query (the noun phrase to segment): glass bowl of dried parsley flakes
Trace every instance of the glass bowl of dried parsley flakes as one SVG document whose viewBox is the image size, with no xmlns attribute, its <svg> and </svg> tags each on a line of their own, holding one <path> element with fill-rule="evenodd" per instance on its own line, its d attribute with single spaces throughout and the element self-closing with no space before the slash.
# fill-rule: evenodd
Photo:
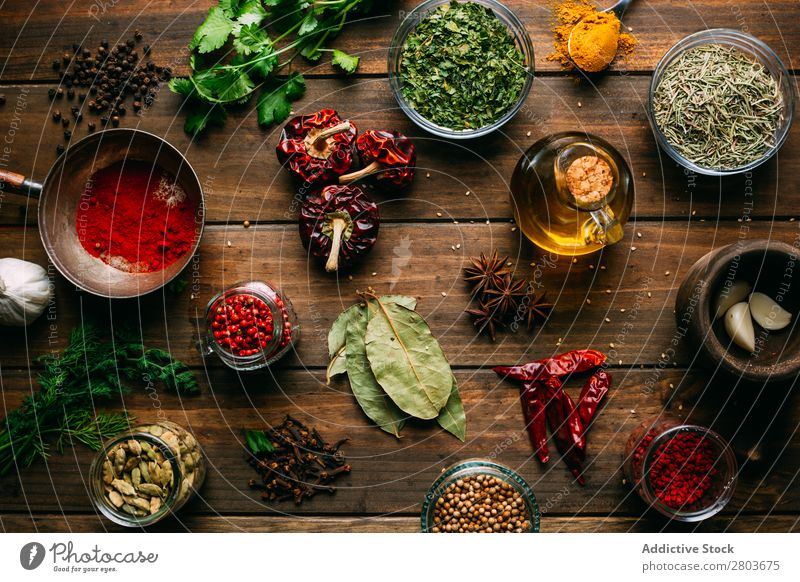
<svg viewBox="0 0 800 582">
<path fill-rule="evenodd" d="M 655 69 L 650 88 L 647 113 L 657 141 L 662 149 L 679 164 L 699 174 L 715 176 L 735 175 L 751 171 L 771 158 L 784 143 L 792 123 L 795 97 L 791 77 L 780 59 L 770 47 L 751 35 L 733 29 L 710 29 L 687 36 L 668 50 Z"/>
<path fill-rule="evenodd" d="M 496 0 L 427 0 L 408 13 L 394 35 L 389 52 L 388 65 L 390 86 L 402 110 L 420 127 L 437 136 L 452 139 L 468 139 L 486 135 L 508 122 L 521 108 L 532 86 L 534 56 L 531 40 L 523 24 L 513 12 Z"/>
</svg>

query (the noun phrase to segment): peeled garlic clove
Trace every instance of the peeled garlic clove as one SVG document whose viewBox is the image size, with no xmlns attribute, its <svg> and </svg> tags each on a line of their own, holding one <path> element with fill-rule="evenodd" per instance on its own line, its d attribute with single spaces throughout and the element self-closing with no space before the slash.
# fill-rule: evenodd
<svg viewBox="0 0 800 582">
<path fill-rule="evenodd" d="M 792 314 L 785 310 L 768 296 L 762 293 L 757 292 L 750 294 L 749 306 L 752 317 L 760 326 L 767 330 L 774 331 L 781 330 L 791 323 Z"/>
<path fill-rule="evenodd" d="M 755 334 L 750 312 L 749 306 L 747 302 L 740 302 L 729 308 L 725 315 L 725 327 L 726 331 L 733 341 L 740 347 L 751 353 L 755 351 Z"/>
<path fill-rule="evenodd" d="M 736 281 L 729 287 L 724 288 L 719 294 L 717 298 L 714 319 L 721 317 L 734 305 L 745 300 L 752 291 L 752 287 L 747 281 Z"/>
</svg>

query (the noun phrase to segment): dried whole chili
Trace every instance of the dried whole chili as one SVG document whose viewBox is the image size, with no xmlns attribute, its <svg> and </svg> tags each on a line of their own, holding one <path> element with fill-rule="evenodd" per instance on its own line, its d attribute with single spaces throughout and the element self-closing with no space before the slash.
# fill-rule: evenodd
<svg viewBox="0 0 800 582">
<path fill-rule="evenodd" d="M 585 485 L 585 479 L 582 474 L 584 457 L 583 450 L 577 447 L 574 436 L 569 423 L 570 410 L 566 400 L 561 395 L 565 393 L 562 388 L 555 392 L 546 405 L 546 414 L 549 427 L 563 460 L 572 474 L 580 485 Z"/>
<path fill-rule="evenodd" d="M 361 170 L 341 176 L 338 181 L 342 184 L 348 184 L 364 178 L 370 177 L 376 181 L 379 186 L 389 190 L 401 190 L 409 186 L 413 181 L 416 163 L 416 156 L 415 147 L 411 140 L 401 133 L 375 130 L 368 130 L 358 137 L 356 147 L 362 166 Z"/>
<path fill-rule="evenodd" d="M 326 186 L 320 193 L 311 196 L 304 202 L 300 214 L 300 234 L 304 246 L 313 256 L 326 259 L 326 271 L 335 272 L 340 267 L 348 267 L 353 265 L 371 250 L 377 239 L 380 222 L 378 207 L 372 199 L 356 186 L 334 186 Z"/>
<path fill-rule="evenodd" d="M 354 159 L 353 147 L 357 134 L 357 128 L 352 121 L 341 119 L 337 112 L 331 109 L 325 109 L 313 114 L 298 116 L 290 120 L 283 129 L 276 150 L 278 161 L 308 189 L 336 183 L 340 176 L 348 172 L 353 164 Z"/>
<path fill-rule="evenodd" d="M 543 464 L 549 462 L 549 454 L 547 442 L 545 408 L 545 398 L 544 389 L 539 383 L 533 382 L 527 382 L 522 385 L 521 396 L 521 400 L 527 431 L 536 455 Z"/>
<path fill-rule="evenodd" d="M 574 350 L 546 359 L 540 360 L 522 365 L 509 367 L 499 366 L 492 368 L 499 376 L 521 381 L 540 381 L 552 376 L 561 377 L 574 373 L 580 373 L 589 371 L 600 366 L 605 362 L 606 356 L 599 351 L 591 350 Z"/>
<path fill-rule="evenodd" d="M 115 268 L 129 272 L 154 272 L 166 268 L 191 251 L 197 235 L 196 206 L 173 175 L 146 161 L 126 160 L 95 171 L 87 183 L 92 185 L 82 197 L 76 212 L 76 230 L 80 243 L 87 252 Z"/>
<path fill-rule="evenodd" d="M 611 376 L 602 368 L 595 371 L 589 378 L 583 387 L 581 391 L 577 408 L 578 414 L 583 425 L 587 429 L 593 419 L 602 400 L 608 392 L 611 386 L 612 381 Z"/>
<path fill-rule="evenodd" d="M 546 425 L 548 425 L 564 461 L 580 485 L 585 485 L 585 480 L 582 474 L 586 445 L 586 433 L 602 399 L 611 387 L 611 377 L 604 369 L 598 369 L 605 361 L 605 355 L 595 350 L 576 350 L 550 358 L 514 367 L 498 366 L 493 370 L 502 377 L 523 381 L 520 393 L 527 431 L 537 457 L 544 463 L 549 460 L 546 437 Z M 574 373 L 586 372 L 596 370 L 584 386 L 577 407 L 563 387 L 563 378 Z"/>
</svg>

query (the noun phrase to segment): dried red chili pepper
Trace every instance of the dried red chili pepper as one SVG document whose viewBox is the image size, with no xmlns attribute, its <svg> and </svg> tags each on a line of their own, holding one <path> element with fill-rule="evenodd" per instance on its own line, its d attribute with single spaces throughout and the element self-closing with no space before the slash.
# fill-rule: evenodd
<svg viewBox="0 0 800 582">
<path fill-rule="evenodd" d="M 527 431 L 536 455 L 543 464 L 549 462 L 549 453 L 547 443 L 544 388 L 538 383 L 532 382 L 522 384 L 521 396 L 521 400 Z"/>
<path fill-rule="evenodd" d="M 596 371 L 589 378 L 583 387 L 581 391 L 577 408 L 578 414 L 585 429 L 587 429 L 595 415 L 602 400 L 610 389 L 612 381 L 611 376 L 602 368 Z"/>
<path fill-rule="evenodd" d="M 278 161 L 309 189 L 337 182 L 339 177 L 349 171 L 354 161 L 353 145 L 357 135 L 357 127 L 350 121 L 341 119 L 337 112 L 331 109 L 325 109 L 310 115 L 298 116 L 290 120 L 283 129 L 276 150 Z"/>
<path fill-rule="evenodd" d="M 398 132 L 368 130 L 358 138 L 356 146 L 362 166 L 361 170 L 341 176 L 338 181 L 342 184 L 348 184 L 369 176 L 373 178 L 381 187 L 391 190 L 400 190 L 409 186 L 412 182 L 414 177 L 416 161 L 415 147 L 409 138 Z"/>
<path fill-rule="evenodd" d="M 581 486 L 585 485 L 585 479 L 582 474 L 584 457 L 583 450 L 577 446 L 574 433 L 570 427 L 570 418 L 574 410 L 569 410 L 569 405 L 572 401 L 563 389 L 557 389 L 546 405 L 546 413 L 549 426 L 557 447 L 566 465 Z"/>
<path fill-rule="evenodd" d="M 372 249 L 377 239 L 380 221 L 378 208 L 374 201 L 359 188 L 354 186 L 327 186 L 319 193 L 311 196 L 304 202 L 300 214 L 300 232 L 303 244 L 313 256 L 326 259 L 326 270 L 330 272 L 336 271 L 340 267 L 348 267 L 354 264 Z"/>
<path fill-rule="evenodd" d="M 546 359 L 540 360 L 519 366 L 505 367 L 504 365 L 492 368 L 499 376 L 521 381 L 542 381 L 552 376 L 561 377 L 574 373 L 580 373 L 589 371 L 603 364 L 606 358 L 601 352 L 593 350 L 574 350 Z"/>
</svg>

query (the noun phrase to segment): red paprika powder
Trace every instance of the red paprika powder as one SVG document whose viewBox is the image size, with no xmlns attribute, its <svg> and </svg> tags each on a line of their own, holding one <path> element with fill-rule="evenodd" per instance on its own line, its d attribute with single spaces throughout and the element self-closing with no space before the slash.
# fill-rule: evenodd
<svg viewBox="0 0 800 582">
<path fill-rule="evenodd" d="M 126 160 L 99 170 L 92 175 L 81 198 L 77 211 L 76 226 L 79 240 L 87 252 L 114 267 L 128 272 L 154 272 L 166 268 L 191 250 L 196 234 L 196 205 L 191 201 L 173 175 L 149 162 Z"/>
</svg>

